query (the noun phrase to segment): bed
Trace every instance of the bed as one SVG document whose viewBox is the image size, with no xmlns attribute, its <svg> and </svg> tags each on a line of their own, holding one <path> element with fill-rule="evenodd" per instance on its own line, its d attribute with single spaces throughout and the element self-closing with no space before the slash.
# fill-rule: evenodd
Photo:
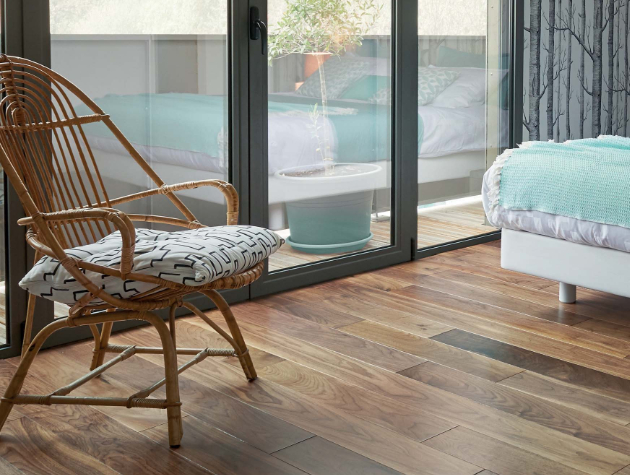
<svg viewBox="0 0 630 475">
<path fill-rule="evenodd" d="M 486 172 L 483 179 L 482 198 L 487 217 L 491 224 L 502 229 L 501 264 L 504 268 L 560 282 L 559 298 L 562 303 L 575 303 L 577 285 L 630 298 L 630 290 L 628 270 L 630 265 L 630 229 L 627 222 L 614 217 L 626 208 L 630 181 L 625 170 L 630 170 L 630 138 L 601 136 L 597 139 L 570 141 L 564 144 L 541 144 L 540 147 L 552 147 L 548 166 L 543 170 L 516 170 L 520 175 L 531 174 L 534 178 L 529 185 L 522 185 L 518 192 L 523 196 L 531 194 L 518 204 L 497 195 L 505 180 L 503 168 L 512 151 L 506 151 Z M 548 201 L 542 207 L 533 187 L 549 189 L 557 202 L 565 201 L 573 204 L 573 210 Z M 593 155 L 579 150 L 583 141 L 595 145 L 610 143 L 615 145 L 593 153 L 603 157 L 596 163 Z M 575 175 L 566 183 L 558 182 L 549 175 L 563 169 Z M 561 156 L 563 146 L 575 146 L 575 154 L 566 159 Z M 578 188 L 588 190 L 589 200 L 579 203 Z M 521 149 L 530 147 L 532 143 L 521 144 Z"/>
</svg>

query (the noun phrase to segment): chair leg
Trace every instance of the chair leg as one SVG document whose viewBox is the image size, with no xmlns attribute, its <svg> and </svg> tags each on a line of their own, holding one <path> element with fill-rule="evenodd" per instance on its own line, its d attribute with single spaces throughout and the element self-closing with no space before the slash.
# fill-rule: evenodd
<svg viewBox="0 0 630 475">
<path fill-rule="evenodd" d="M 153 325 L 159 334 L 164 351 L 165 374 L 166 384 L 166 398 L 169 405 L 167 408 L 167 415 L 169 439 L 169 445 L 174 448 L 180 446 L 183 430 L 181 414 L 181 405 L 179 393 L 177 355 L 169 329 L 162 319 L 152 313 L 147 312 L 144 316 L 143 319 Z"/>
<path fill-rule="evenodd" d="M 107 352 L 103 350 L 108 346 L 113 324 L 113 322 L 105 322 L 102 326 L 101 336 L 99 341 L 95 339 L 95 347 L 92 362 L 90 368 L 91 371 L 103 364 L 106 353 Z"/>
<path fill-rule="evenodd" d="M 23 355 L 19 365 L 6 390 L 0 406 L 0 430 L 2 429 L 13 407 L 12 399 L 19 395 L 23 385 L 24 380 L 36 356 L 44 343 L 51 334 L 60 329 L 68 326 L 67 319 L 61 319 L 53 322 L 48 325 L 38 333 Z"/>
<path fill-rule="evenodd" d="M 24 335 L 22 346 L 21 356 L 23 357 L 27 350 L 31 342 L 32 336 L 32 330 L 33 324 L 34 314 L 36 303 L 36 296 L 29 293 L 28 297 L 27 310 L 25 322 Z M 34 265 L 42 256 L 42 254 L 36 250 L 34 258 Z"/>
<path fill-rule="evenodd" d="M 244 340 L 237 322 L 229 306 L 229 305 L 221 295 L 221 294 L 214 290 L 209 290 L 202 293 L 213 301 L 224 317 L 234 340 L 240 350 L 241 355 L 239 359 L 244 372 L 248 380 L 253 381 L 258 377 L 252 360 Z"/>
<path fill-rule="evenodd" d="M 29 294 L 28 298 L 26 318 L 25 321 L 24 334 L 22 346 L 21 356 L 23 357 L 27 350 L 31 342 L 32 336 L 33 321 L 35 308 L 36 304 L 36 296 L 33 294 Z"/>
</svg>

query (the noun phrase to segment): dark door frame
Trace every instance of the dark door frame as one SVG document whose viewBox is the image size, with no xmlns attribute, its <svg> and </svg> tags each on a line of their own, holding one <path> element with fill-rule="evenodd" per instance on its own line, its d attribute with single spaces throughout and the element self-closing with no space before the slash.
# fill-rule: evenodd
<svg viewBox="0 0 630 475">
<path fill-rule="evenodd" d="M 386 247 L 357 253 L 271 273 L 267 272 L 256 282 L 250 288 L 252 298 L 409 261 L 415 256 L 417 237 L 416 221 L 408 218 L 414 214 L 417 201 L 417 145 L 418 141 L 417 92 L 418 45 L 417 38 L 417 0 L 392 0 L 392 71 L 394 98 L 392 113 L 392 175 L 392 222 L 393 244 Z M 251 192 L 250 223 L 266 227 L 268 217 L 267 118 L 267 56 L 262 54 L 260 45 L 258 41 L 250 41 L 250 188 Z M 257 6 L 263 19 L 267 17 L 267 0 L 250 0 L 250 6 Z"/>
</svg>

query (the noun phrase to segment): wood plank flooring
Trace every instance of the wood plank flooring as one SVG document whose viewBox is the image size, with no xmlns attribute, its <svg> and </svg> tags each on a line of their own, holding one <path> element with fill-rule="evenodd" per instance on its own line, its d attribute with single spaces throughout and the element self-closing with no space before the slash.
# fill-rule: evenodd
<svg viewBox="0 0 630 475">
<path fill-rule="evenodd" d="M 459 240 L 495 231 L 494 227 L 485 224 L 485 217 L 480 196 L 477 200 L 467 199 L 460 203 L 423 208 L 418 209 L 418 247 L 422 248 Z M 316 255 L 299 252 L 287 245 L 269 258 L 269 269 L 273 271 L 306 264 L 336 257 L 343 254 Z M 381 220 L 372 222 L 371 227 L 374 238 L 366 245 L 365 250 L 391 245 L 390 235 L 391 221 L 387 218 Z"/>
<path fill-rule="evenodd" d="M 498 243 L 489 243 L 233 306 L 257 367 L 260 379 L 248 384 L 234 358 L 209 358 L 180 377 L 185 436 L 179 449 L 169 449 L 164 411 L 80 406 L 20 406 L 11 416 L 0 436 L 0 474 L 75 474 L 356 475 L 597 475 L 630 474 L 630 300 L 579 288 L 577 305 L 559 304 L 557 283 L 500 269 Z M 41 352 L 23 391 L 47 393 L 84 373 L 91 359 L 90 341 Z M 161 355 L 139 355 L 124 362 L 76 391 L 77 396 L 128 394 L 161 378 Z M 185 317 L 176 321 L 179 346 L 226 346 L 200 318 Z M 158 346 L 160 340 L 152 329 L 144 327 L 113 335 L 112 343 Z M 5 386 L 18 363 L 16 359 L 0 361 L 0 386 Z M 208 312 L 224 329 L 217 312 Z"/>
</svg>

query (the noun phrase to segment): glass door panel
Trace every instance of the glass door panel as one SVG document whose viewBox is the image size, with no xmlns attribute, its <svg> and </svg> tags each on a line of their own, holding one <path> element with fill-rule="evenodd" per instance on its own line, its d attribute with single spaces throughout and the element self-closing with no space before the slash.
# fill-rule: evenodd
<svg viewBox="0 0 630 475">
<path fill-rule="evenodd" d="M 418 245 L 421 249 L 470 238 L 494 231 L 486 222 L 481 195 L 483 174 L 503 148 L 507 146 L 509 135 L 509 21 L 509 3 L 503 0 L 491 0 L 479 2 L 418 0 L 418 39 L 419 61 L 418 76 L 420 137 L 418 151 L 418 206 L 417 211 Z"/>
<path fill-rule="evenodd" d="M 186 5 L 164 0 L 81 2 L 66 0 L 50 0 L 51 67 L 77 85 L 104 110 L 159 176 L 168 184 L 204 179 L 230 180 L 228 69 L 228 0 L 197 1 Z M 132 194 L 155 186 L 103 124 L 88 124 L 83 127 L 110 198 Z M 177 193 L 201 223 L 220 226 L 226 222 L 226 210 L 223 195 L 210 187 Z M 120 210 L 130 213 L 183 217 L 166 197 L 159 196 L 120 205 Z M 169 226 L 138 223 L 138 227 L 169 230 Z M 77 114 L 89 111 L 76 100 Z M 62 305 L 56 310 L 66 312 Z"/>
<path fill-rule="evenodd" d="M 373 1 L 358 0 L 326 2 L 307 0 L 268 0 L 269 46 L 268 90 L 268 152 L 267 156 L 268 188 L 268 226 L 287 239 L 287 244 L 269 259 L 269 272 L 276 271 L 363 251 L 391 246 L 393 242 L 391 211 L 392 182 L 392 3 L 388 0 Z"/>
<path fill-rule="evenodd" d="M 5 264 L 6 249 L 5 245 L 6 239 L 6 232 L 5 219 L 6 215 L 5 204 L 5 195 L 4 173 L 0 165 L 0 347 L 4 346 L 9 342 L 8 334 L 7 301 L 6 297 L 8 292 L 6 265 Z M 5 52 L 4 35 L 2 31 L 4 24 L 3 20 L 0 16 L 0 52 Z M 0 2 L 0 9 L 4 13 L 3 2 Z"/>
</svg>

